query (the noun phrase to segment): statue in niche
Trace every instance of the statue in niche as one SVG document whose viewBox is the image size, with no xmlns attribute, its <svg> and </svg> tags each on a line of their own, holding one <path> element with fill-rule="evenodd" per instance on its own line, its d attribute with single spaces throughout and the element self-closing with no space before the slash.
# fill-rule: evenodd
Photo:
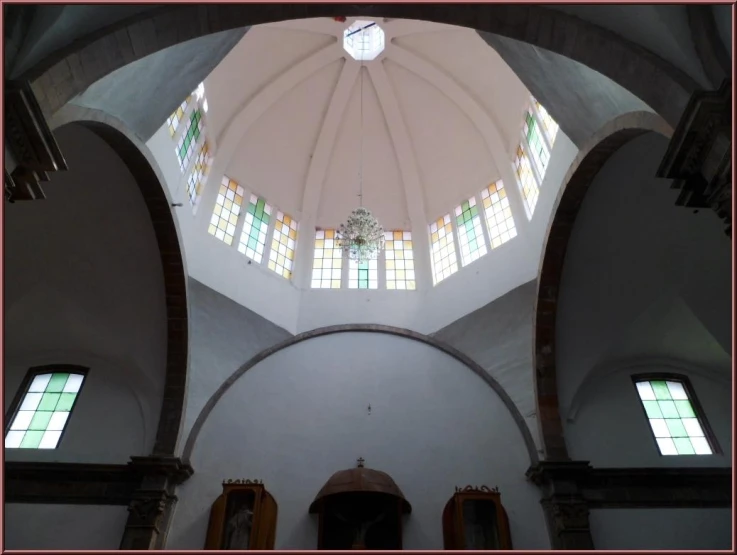
<svg viewBox="0 0 737 555">
<path fill-rule="evenodd" d="M 366 550 L 366 536 L 370 528 L 384 519 L 387 512 L 383 512 L 376 517 L 370 520 L 356 520 L 347 518 L 341 514 L 335 512 L 335 517 L 346 524 L 353 532 L 353 538 L 352 549 Z"/>
<path fill-rule="evenodd" d="M 231 494 L 226 511 L 226 524 L 224 532 L 223 544 L 222 549 L 229 550 L 246 550 L 250 549 L 251 532 L 253 525 L 253 514 L 254 494 L 250 491 L 241 491 Z"/>
<path fill-rule="evenodd" d="M 463 504 L 463 512 L 465 543 L 465 548 L 472 550 L 489 550 L 500 549 L 497 527 L 496 506 L 492 501 L 478 500 L 466 500 Z"/>
</svg>

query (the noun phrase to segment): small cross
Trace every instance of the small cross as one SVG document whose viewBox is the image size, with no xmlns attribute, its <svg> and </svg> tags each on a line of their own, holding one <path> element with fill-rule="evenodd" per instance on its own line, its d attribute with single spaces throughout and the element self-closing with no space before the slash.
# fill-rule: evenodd
<svg viewBox="0 0 737 555">
<path fill-rule="evenodd" d="M 361 456 L 358 460 L 357 458 L 357 464 L 358 468 L 360 468 L 364 467 L 364 462 L 365 462 L 363 458 Z"/>
</svg>

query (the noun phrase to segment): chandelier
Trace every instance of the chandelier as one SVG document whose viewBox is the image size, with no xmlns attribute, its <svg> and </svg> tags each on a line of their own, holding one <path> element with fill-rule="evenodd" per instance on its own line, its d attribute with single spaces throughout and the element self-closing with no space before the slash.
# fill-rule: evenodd
<svg viewBox="0 0 737 555">
<path fill-rule="evenodd" d="M 361 140 L 360 149 L 359 184 L 359 207 L 353 210 L 344 224 L 340 224 L 337 235 L 337 244 L 350 259 L 360 263 L 375 259 L 384 248 L 385 236 L 382 226 L 369 210 L 363 206 L 362 182 L 363 154 L 363 62 L 361 62 L 360 73 L 360 134 Z"/>
</svg>

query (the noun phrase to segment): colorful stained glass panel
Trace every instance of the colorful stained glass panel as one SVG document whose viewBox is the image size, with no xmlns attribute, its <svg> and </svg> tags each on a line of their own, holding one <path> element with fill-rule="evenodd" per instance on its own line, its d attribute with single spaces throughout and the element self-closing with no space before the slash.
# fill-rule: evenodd
<svg viewBox="0 0 737 555">
<path fill-rule="evenodd" d="M 342 264 L 343 252 L 336 243 L 336 231 L 332 229 L 316 231 L 312 278 L 311 283 L 312 288 L 318 288 L 337 289 L 341 287 L 342 277 Z"/>
<path fill-rule="evenodd" d="M 385 233 L 385 259 L 386 285 L 387 289 L 396 290 L 416 290 L 415 269 L 411 233 L 410 231 L 390 231 Z"/>
<path fill-rule="evenodd" d="M 278 211 L 275 224 L 269 256 L 268 268 L 287 279 L 291 279 L 293 268 L 298 230 L 298 223 L 290 216 Z"/>
<path fill-rule="evenodd" d="M 238 251 L 244 254 L 249 258 L 257 263 L 261 263 L 265 249 L 266 243 L 266 237 L 271 216 L 272 208 L 264 199 L 252 194 L 246 212 L 239 245 L 238 246 Z"/>
<path fill-rule="evenodd" d="M 429 225 L 431 258 L 433 269 L 433 279 L 434 285 L 436 285 L 457 271 L 458 267 L 456 252 L 450 215 L 448 214 Z"/>
<path fill-rule="evenodd" d="M 232 245 L 236 227 L 242 204 L 244 192 L 242 188 L 237 183 L 224 175 L 217 197 L 216 202 L 208 229 L 208 232 L 224 242 L 228 245 Z"/>
<path fill-rule="evenodd" d="M 461 254 L 462 265 L 465 266 L 476 260 L 487 253 L 487 249 L 481 225 L 481 220 L 476 202 L 476 198 L 472 197 L 455 208 L 456 223 Z"/>
<path fill-rule="evenodd" d="M 517 235 L 513 217 L 505 189 L 501 180 L 490 185 L 481 192 L 482 203 L 484 211 L 492 249 L 496 248 L 513 238 Z"/>
</svg>

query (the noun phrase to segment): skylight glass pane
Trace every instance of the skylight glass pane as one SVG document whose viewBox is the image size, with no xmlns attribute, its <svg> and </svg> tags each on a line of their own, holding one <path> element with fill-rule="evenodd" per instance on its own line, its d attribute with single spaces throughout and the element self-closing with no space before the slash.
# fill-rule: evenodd
<svg viewBox="0 0 737 555">
<path fill-rule="evenodd" d="M 398 230 L 396 231 L 389 231 L 385 233 L 385 257 L 386 285 L 387 289 L 396 290 L 416 290 L 415 271 L 411 232 Z"/>
<path fill-rule="evenodd" d="M 516 173 L 522 192 L 528 217 L 531 219 L 539 196 L 539 187 L 528 157 L 523 145 L 521 143 L 518 147 L 514 163 Z"/>
<path fill-rule="evenodd" d="M 232 245 L 236 227 L 242 204 L 244 192 L 242 188 L 237 183 L 226 176 L 224 176 L 222 180 L 208 230 L 209 233 L 224 242 L 228 245 Z"/>
<path fill-rule="evenodd" d="M 538 169 L 540 176 L 544 178 L 549 160 L 550 154 L 544 141 L 541 136 L 537 123 L 531 111 L 529 109 L 525 115 L 525 120 L 523 130 L 525 136 L 528 142 L 533 159 Z"/>
<path fill-rule="evenodd" d="M 175 151 L 179 159 L 180 169 L 183 173 L 187 168 L 194 154 L 198 140 L 204 129 L 204 123 L 202 120 L 200 109 L 195 109 L 185 121 L 185 127 L 181 137 L 178 142 Z"/>
<path fill-rule="evenodd" d="M 349 277 L 348 281 L 350 289 L 378 289 L 378 260 L 373 259 L 359 262 L 354 260 L 349 260 Z"/>
<path fill-rule="evenodd" d="M 277 214 L 269 257 L 268 268 L 287 279 L 291 279 L 295 255 L 298 227 L 298 222 L 289 216 L 277 210 Z"/>
<path fill-rule="evenodd" d="M 433 222 L 429 227 L 431 256 L 433 268 L 433 280 L 435 286 L 458 270 L 458 266 L 452 227 L 450 215 L 449 214 Z"/>
<path fill-rule="evenodd" d="M 492 184 L 481 192 L 482 202 L 491 243 L 491 248 L 494 249 L 513 238 L 517 235 L 513 217 L 504 186 L 501 180 Z"/>
<path fill-rule="evenodd" d="M 246 210 L 238 251 L 257 263 L 261 263 L 265 249 L 267 233 L 271 216 L 272 208 L 264 199 L 251 194 L 250 201 Z"/>
<path fill-rule="evenodd" d="M 196 206 L 202 191 L 208 171 L 210 167 L 211 158 L 209 155 L 209 146 L 207 141 L 204 141 L 199 150 L 192 169 L 188 178 L 187 187 L 188 197 L 192 206 Z"/>
<path fill-rule="evenodd" d="M 706 438 L 701 424 L 685 388 L 681 382 L 658 380 L 643 380 L 636 382 L 637 391 L 662 455 L 705 455 L 712 454 L 712 450 Z"/>
<path fill-rule="evenodd" d="M 465 266 L 476 260 L 487 253 L 487 249 L 481 225 L 481 220 L 476 202 L 476 198 L 472 197 L 455 208 L 456 225 L 458 230 L 458 236 L 461 254 L 462 265 Z"/>
<path fill-rule="evenodd" d="M 337 289 L 341 287 L 342 273 L 342 260 L 343 254 L 336 242 L 336 230 L 316 230 L 313 269 L 311 284 L 312 288 L 318 288 Z"/>
<path fill-rule="evenodd" d="M 543 128 L 545 132 L 551 147 L 553 146 L 559 129 L 558 125 L 543 106 L 536 100 L 534 100 L 535 105 L 541 120 Z"/>
<path fill-rule="evenodd" d="M 190 94 L 167 120 L 168 129 L 171 137 L 174 137 L 179 126 L 193 98 Z"/>
<path fill-rule="evenodd" d="M 63 431 L 79 391 L 84 380 L 84 374 L 58 372 L 39 375 L 35 376 L 19 405 L 19 409 L 14 416 L 5 439 L 5 448 L 37 448 L 52 449 L 56 447 Z"/>
</svg>

